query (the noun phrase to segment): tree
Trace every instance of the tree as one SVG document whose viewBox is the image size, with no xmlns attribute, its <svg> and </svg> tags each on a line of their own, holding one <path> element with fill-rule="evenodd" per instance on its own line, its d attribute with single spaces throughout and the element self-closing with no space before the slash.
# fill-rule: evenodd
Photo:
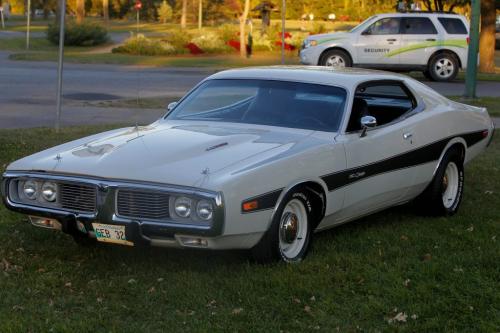
<svg viewBox="0 0 500 333">
<path fill-rule="evenodd" d="M 480 44 L 479 48 L 480 50 L 480 60 L 479 71 L 487 73 L 495 73 L 495 44 L 496 40 L 495 36 L 496 22 L 496 11 L 495 0 L 481 0 L 481 21 Z"/>
<path fill-rule="evenodd" d="M 109 0 L 103 0 L 103 17 L 105 22 L 107 23 L 109 20 Z"/>
<path fill-rule="evenodd" d="M 85 0 L 76 0 L 76 22 L 78 23 L 82 23 L 84 19 L 85 15 Z"/>
<path fill-rule="evenodd" d="M 181 28 L 184 29 L 186 28 L 186 24 L 187 8 L 187 0 L 182 0 L 182 4 L 181 19 Z"/>
<path fill-rule="evenodd" d="M 159 18 L 161 22 L 165 24 L 167 21 L 171 20 L 173 13 L 172 9 L 166 0 L 163 0 L 163 1 L 158 11 Z"/>
</svg>

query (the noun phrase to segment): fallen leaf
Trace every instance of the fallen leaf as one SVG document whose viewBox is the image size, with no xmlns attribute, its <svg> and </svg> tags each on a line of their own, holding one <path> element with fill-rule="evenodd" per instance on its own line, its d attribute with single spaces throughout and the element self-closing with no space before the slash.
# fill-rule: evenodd
<svg viewBox="0 0 500 333">
<path fill-rule="evenodd" d="M 406 313 L 402 312 L 398 312 L 394 317 L 389 319 L 388 321 L 389 323 L 398 322 L 406 322 L 408 317 Z"/>
<path fill-rule="evenodd" d="M 130 284 L 135 284 L 137 281 L 136 280 L 132 278 L 133 279 L 129 279 L 128 282 Z"/>
<path fill-rule="evenodd" d="M 457 268 L 454 268 L 454 272 L 464 272 L 463 268 L 459 267 L 455 267 Z"/>
<path fill-rule="evenodd" d="M 11 308 L 15 311 L 20 311 L 24 310 L 24 307 L 19 305 L 15 305 Z"/>
<path fill-rule="evenodd" d="M 406 235 L 402 235 L 400 238 L 401 240 L 406 241 L 408 240 L 408 237 Z"/>
<path fill-rule="evenodd" d="M 39 273 L 43 273 L 46 272 L 46 269 L 44 268 L 40 268 L 36 271 Z"/>
<path fill-rule="evenodd" d="M 236 315 L 240 314 L 243 310 L 243 308 L 236 308 L 232 310 L 232 314 L 235 315 Z"/>
<path fill-rule="evenodd" d="M 414 314 L 410 317 L 414 320 L 415 320 L 419 317 L 415 314 Z"/>
<path fill-rule="evenodd" d="M 300 299 L 296 298 L 293 298 L 292 301 L 297 304 L 300 304 L 301 303 Z"/>
<path fill-rule="evenodd" d="M 157 282 L 161 282 L 165 280 L 163 278 L 159 278 L 158 277 Z"/>
<path fill-rule="evenodd" d="M 311 295 L 310 301 L 314 301 L 312 302 L 316 301 L 316 299 L 314 295 L 312 297 Z"/>
<path fill-rule="evenodd" d="M 494 193 L 494 192 L 490 190 L 486 190 L 484 193 L 487 195 L 490 195 Z"/>
<path fill-rule="evenodd" d="M 470 227 L 466 229 L 467 231 L 472 232 L 474 230 L 474 226 L 472 224 Z"/>
<path fill-rule="evenodd" d="M 153 286 L 147 291 L 150 293 L 152 293 L 156 291 L 155 287 Z"/>
<path fill-rule="evenodd" d="M 408 287 L 411 281 L 410 279 L 406 279 L 403 283 L 405 287 Z"/>
<path fill-rule="evenodd" d="M 102 303 L 103 302 L 103 298 L 99 297 L 98 296 L 96 300 L 98 303 Z"/>
<path fill-rule="evenodd" d="M 67 282 L 66 284 L 65 282 L 65 287 L 66 287 L 70 288 L 72 285 L 72 283 L 71 282 Z"/>
<path fill-rule="evenodd" d="M 307 305 L 304 307 L 304 310 L 306 313 L 310 313 L 311 311 L 311 307 Z"/>
<path fill-rule="evenodd" d="M 432 255 L 429 253 L 427 253 L 423 255 L 422 260 L 423 261 L 430 261 L 432 259 Z"/>
</svg>

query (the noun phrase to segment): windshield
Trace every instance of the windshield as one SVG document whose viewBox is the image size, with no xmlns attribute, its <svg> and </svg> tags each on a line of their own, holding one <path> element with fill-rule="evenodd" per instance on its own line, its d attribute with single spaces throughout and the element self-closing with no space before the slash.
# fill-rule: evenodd
<svg viewBox="0 0 500 333">
<path fill-rule="evenodd" d="M 337 131 L 342 117 L 346 98 L 346 91 L 341 88 L 317 84 L 264 80 L 242 79 L 225 79 L 223 80 L 210 80 L 203 83 L 178 104 L 166 118 L 170 120 L 197 120 L 256 124 L 294 128 L 298 128 L 325 131 Z"/>
<path fill-rule="evenodd" d="M 368 18 L 362 22 L 358 25 L 351 29 L 350 32 L 355 32 L 363 29 L 369 25 L 377 16 L 375 15 Z"/>
</svg>

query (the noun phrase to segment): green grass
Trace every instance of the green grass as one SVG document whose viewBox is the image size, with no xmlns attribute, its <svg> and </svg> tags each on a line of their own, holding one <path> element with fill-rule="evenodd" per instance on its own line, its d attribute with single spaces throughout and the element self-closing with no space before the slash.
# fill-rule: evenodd
<svg viewBox="0 0 500 333">
<path fill-rule="evenodd" d="M 466 168 L 466 184 L 464 198 L 459 214 L 451 218 L 427 218 L 418 216 L 406 206 L 384 212 L 316 235 L 309 257 L 299 265 L 278 264 L 265 266 L 249 263 L 245 254 L 240 252 L 215 252 L 99 246 L 95 248 L 80 248 L 66 235 L 29 226 L 24 216 L 0 209 L 0 331 L 5 332 L 138 332 L 205 332 L 234 331 L 297 332 L 301 331 L 348 332 L 362 331 L 377 332 L 497 332 L 500 328 L 500 169 L 500 138 L 497 137 L 490 148 Z M 58 143 L 103 130 L 107 127 L 76 127 L 63 129 L 59 135 L 48 129 L 0 130 L 0 166 L 18 158 Z M 406 322 L 388 322 L 400 312 L 407 313 Z"/>
<path fill-rule="evenodd" d="M 463 97 L 457 96 L 451 96 L 449 98 L 457 101 L 463 103 L 476 106 L 482 107 L 486 107 L 490 116 L 495 117 L 500 117 L 500 97 L 483 97 L 472 100 L 464 100 Z"/>
</svg>

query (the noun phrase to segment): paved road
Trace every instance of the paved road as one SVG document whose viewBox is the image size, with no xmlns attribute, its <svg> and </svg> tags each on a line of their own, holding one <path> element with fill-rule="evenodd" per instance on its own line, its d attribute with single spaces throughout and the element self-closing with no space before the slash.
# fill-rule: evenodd
<svg viewBox="0 0 500 333">
<path fill-rule="evenodd" d="M 64 102 L 62 121 L 64 125 L 78 124 L 113 123 L 148 123 L 158 118 L 164 110 L 122 109 L 89 107 L 83 107 L 81 101 L 109 100 L 123 98 L 166 96 L 180 96 L 201 80 L 214 72 L 213 70 L 190 68 L 147 68 L 111 65 L 99 65 L 65 64 L 64 81 Z M 51 126 L 54 122 L 57 71 L 55 62 L 30 62 L 10 61 L 6 52 L 0 52 L 0 128 L 12 128 L 42 126 Z M 462 95 L 464 87 L 462 83 L 441 83 L 425 82 L 445 95 Z M 480 82 L 478 86 L 478 96 L 500 96 L 500 82 Z"/>
</svg>

